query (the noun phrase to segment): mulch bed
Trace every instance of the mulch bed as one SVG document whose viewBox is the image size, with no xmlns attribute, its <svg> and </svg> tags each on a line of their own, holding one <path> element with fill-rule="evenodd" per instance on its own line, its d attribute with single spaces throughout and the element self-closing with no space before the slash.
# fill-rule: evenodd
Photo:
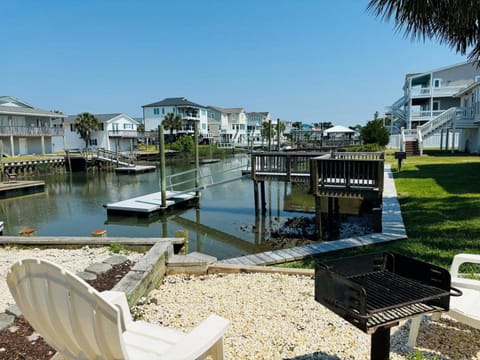
<svg viewBox="0 0 480 360">
<path fill-rule="evenodd" d="M 14 325 L 1 331 L 0 332 L 0 359 L 17 360 L 48 360 L 54 355 L 55 350 L 48 345 L 33 329 L 23 317 L 15 319 Z M 99 291 L 110 290 L 120 281 L 122 277 L 126 275 L 134 264 L 129 261 L 122 264 L 117 265 L 107 272 L 99 276 L 94 281 L 86 281 Z"/>
</svg>

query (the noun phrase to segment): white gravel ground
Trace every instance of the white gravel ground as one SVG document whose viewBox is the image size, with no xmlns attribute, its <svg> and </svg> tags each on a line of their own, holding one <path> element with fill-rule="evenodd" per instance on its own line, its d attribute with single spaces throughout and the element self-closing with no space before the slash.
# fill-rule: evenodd
<svg viewBox="0 0 480 360">
<path fill-rule="evenodd" d="M 0 248 L 0 313 L 4 312 L 6 308 L 14 303 L 7 286 L 6 281 L 6 274 L 11 265 L 16 261 L 24 258 L 31 257 L 40 258 L 54 262 L 74 272 L 78 272 L 82 271 L 91 264 L 95 262 L 100 262 L 113 255 L 107 248 L 93 248 L 85 247 L 78 249 L 65 250 L 63 249 L 45 249 L 41 250 L 37 248 L 31 249 L 20 249 L 8 247 Z M 136 261 L 144 255 L 140 253 L 131 252 L 125 255 L 132 261 Z"/>
<path fill-rule="evenodd" d="M 314 300 L 314 282 L 311 277 L 274 274 L 230 274 L 195 277 L 183 275 L 166 277 L 165 283 L 146 298 L 133 311 L 151 322 L 187 331 L 191 330 L 212 312 L 231 320 L 231 326 L 225 337 L 225 359 L 293 359 L 297 360 L 318 359 L 369 359 L 370 337 L 322 306 Z M 417 343 L 419 349 L 427 359 L 480 359 L 480 332 L 443 316 L 439 322 L 423 321 Z M 112 255 L 106 248 L 85 248 L 76 250 L 40 249 L 22 249 L 0 248 L 0 313 L 13 302 L 6 285 L 5 278 L 7 270 L 14 261 L 27 257 L 38 257 L 51 260 L 75 272 L 82 270 L 92 263 L 103 260 Z M 391 329 L 391 359 L 414 359 L 408 356 L 412 351 L 404 346 L 408 337 L 409 321 Z M 142 254 L 130 253 L 127 257 L 136 261 Z"/>
<path fill-rule="evenodd" d="M 141 314 L 150 322 L 189 331 L 212 312 L 231 320 L 231 326 L 225 337 L 225 347 L 226 359 L 370 359 L 370 337 L 322 306 L 314 300 L 314 280 L 310 277 L 273 274 L 230 274 L 198 277 L 182 276 L 168 276 L 164 284 L 157 290 L 153 291 L 135 311 Z M 427 358 L 448 359 L 480 359 L 480 331 L 473 329 L 451 320 L 444 316 L 439 322 L 425 321 L 420 330 L 417 346 Z M 408 354 L 414 352 L 404 346 L 408 337 L 409 321 L 391 329 L 391 359 L 408 359 Z"/>
</svg>

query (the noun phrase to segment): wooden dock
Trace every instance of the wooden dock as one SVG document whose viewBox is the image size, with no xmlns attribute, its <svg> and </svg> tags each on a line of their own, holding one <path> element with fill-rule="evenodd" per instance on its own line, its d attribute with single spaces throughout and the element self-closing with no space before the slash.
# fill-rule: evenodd
<svg viewBox="0 0 480 360">
<path fill-rule="evenodd" d="M 318 242 L 320 243 L 270 251 L 233 258 L 221 260 L 216 263 L 220 265 L 227 264 L 236 264 L 242 266 L 249 266 L 254 265 L 259 266 L 272 265 L 295 261 L 299 260 L 323 253 L 345 249 L 404 239 L 407 237 L 393 178 L 390 167 L 385 165 L 384 174 L 383 201 L 382 208 L 382 232 L 332 241 Z"/>
<path fill-rule="evenodd" d="M 124 166 L 115 168 L 115 172 L 119 174 L 138 174 L 150 172 L 154 172 L 157 168 L 155 166 L 147 165 L 134 165 L 132 166 Z"/>
<path fill-rule="evenodd" d="M 169 208 L 187 206 L 198 200 L 196 196 L 195 192 L 166 191 L 166 207 L 162 208 L 162 196 L 161 192 L 157 192 L 109 204 L 105 205 L 108 215 L 134 215 L 142 217 L 146 217 L 160 213 L 165 211 Z"/>
<path fill-rule="evenodd" d="M 43 192 L 45 189 L 45 181 L 24 181 L 14 180 L 12 181 L 0 183 L 0 198 L 6 198 L 39 192 Z"/>
</svg>

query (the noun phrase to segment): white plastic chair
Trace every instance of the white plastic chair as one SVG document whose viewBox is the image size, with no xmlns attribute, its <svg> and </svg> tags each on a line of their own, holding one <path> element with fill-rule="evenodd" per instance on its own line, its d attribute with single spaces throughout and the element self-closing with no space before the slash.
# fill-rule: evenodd
<svg viewBox="0 0 480 360">
<path fill-rule="evenodd" d="M 110 291 L 100 293 L 74 274 L 48 261 L 37 259 L 24 259 L 13 264 L 7 275 L 7 284 L 17 304 L 27 320 L 39 334 L 66 359 L 132 359 L 136 360 L 157 359 L 201 359 L 209 355 L 216 359 L 223 359 L 223 336 L 229 326 L 228 320 L 212 314 L 189 333 L 185 334 L 170 328 L 156 326 L 143 321 L 132 321 L 125 293 Z"/>
<path fill-rule="evenodd" d="M 456 288 L 462 291 L 462 295 L 458 297 L 450 297 L 450 308 L 447 315 L 474 328 L 480 329 L 480 281 L 476 280 L 459 277 L 459 268 L 461 264 L 466 263 L 480 264 L 480 255 L 466 254 L 459 254 L 454 257 L 450 270 L 451 278 L 451 286 Z M 422 317 L 420 316 L 412 319 L 407 346 L 414 347 L 415 345 Z M 440 313 L 434 315 L 438 320 Z"/>
</svg>

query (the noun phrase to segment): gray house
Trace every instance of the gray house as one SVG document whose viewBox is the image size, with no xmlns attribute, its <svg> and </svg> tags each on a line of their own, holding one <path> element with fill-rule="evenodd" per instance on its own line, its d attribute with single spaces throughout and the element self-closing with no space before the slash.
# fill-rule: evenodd
<svg viewBox="0 0 480 360">
<path fill-rule="evenodd" d="M 52 124 L 52 119 L 65 118 L 66 115 L 36 108 L 31 105 L 12 96 L 0 96 L 0 138 L 3 144 L 3 152 L 11 156 L 27 154 L 44 154 L 54 152 L 52 138 L 55 136 L 63 136 L 63 129 Z"/>
<path fill-rule="evenodd" d="M 472 118 L 467 117 L 464 107 L 469 104 L 466 100 L 466 92 L 476 81 L 480 80 L 480 69 L 477 61 L 471 61 L 421 73 L 406 74 L 403 89 L 404 94 L 391 107 L 391 113 L 394 120 L 390 127 L 400 129 L 401 142 L 400 147 L 413 153 L 422 153 L 425 141 L 430 137 L 440 134 L 440 143 L 445 145 L 456 134 L 465 137 L 469 130 L 477 127 Z"/>
</svg>

